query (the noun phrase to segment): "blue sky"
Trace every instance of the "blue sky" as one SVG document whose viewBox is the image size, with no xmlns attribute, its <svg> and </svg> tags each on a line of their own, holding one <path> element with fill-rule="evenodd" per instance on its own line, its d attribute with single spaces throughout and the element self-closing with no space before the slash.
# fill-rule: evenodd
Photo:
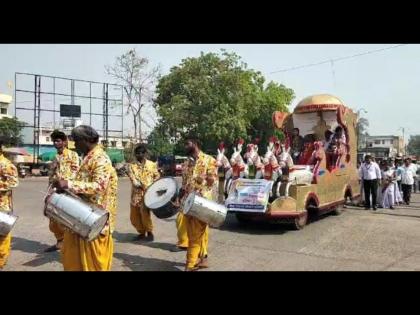
<svg viewBox="0 0 420 315">
<path fill-rule="evenodd" d="M 29 72 L 50 75 L 72 77 L 80 79 L 111 82 L 110 78 L 105 74 L 104 65 L 113 63 L 115 58 L 134 46 L 142 54 L 150 59 L 152 65 L 160 64 L 165 75 L 172 66 L 179 64 L 183 58 L 197 56 L 201 52 L 217 52 L 222 48 L 238 53 L 249 67 L 261 71 L 267 79 L 281 83 L 295 90 L 296 97 L 292 104 L 291 109 L 303 98 L 313 94 L 328 93 L 336 95 L 354 110 L 363 108 L 369 112 L 363 115 L 370 120 L 370 134 L 386 134 L 401 135 L 400 127 L 406 127 L 406 137 L 410 134 L 420 134 L 420 107 L 418 103 L 420 86 L 420 45 L 408 45 L 377 53 L 335 62 L 332 67 L 330 63 L 283 73 L 271 73 L 289 67 L 304 65 L 392 46 L 392 44 L 269 44 L 170 44 L 142 44 L 72 45 L 56 44 L 52 45 L 28 44 L 14 45 L 0 44 L 0 93 L 8 93 L 7 80 L 14 81 L 14 72 Z"/>
</svg>

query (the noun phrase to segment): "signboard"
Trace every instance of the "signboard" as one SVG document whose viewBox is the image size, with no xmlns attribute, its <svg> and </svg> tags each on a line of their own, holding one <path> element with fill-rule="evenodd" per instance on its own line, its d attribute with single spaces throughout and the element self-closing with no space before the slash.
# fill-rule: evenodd
<svg viewBox="0 0 420 315">
<path fill-rule="evenodd" d="M 81 116 L 81 106 L 77 105 L 69 105 L 61 104 L 60 107 L 60 116 L 63 117 L 75 117 L 80 118 Z"/>
<path fill-rule="evenodd" d="M 269 199 L 269 195 L 272 188 L 273 182 L 262 179 L 257 180 L 255 179 L 241 179 L 243 178 L 233 181 L 228 197 L 225 202 L 228 211 L 255 212 L 264 213 L 267 209 Z"/>
</svg>

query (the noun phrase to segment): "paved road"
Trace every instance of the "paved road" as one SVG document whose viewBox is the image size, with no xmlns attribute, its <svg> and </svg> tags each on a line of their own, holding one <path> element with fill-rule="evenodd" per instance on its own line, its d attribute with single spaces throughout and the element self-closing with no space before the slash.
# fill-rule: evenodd
<svg viewBox="0 0 420 315">
<path fill-rule="evenodd" d="M 412 205 L 394 210 L 380 210 L 376 213 L 353 207 L 349 208 L 340 216 L 328 215 L 310 224 L 301 231 L 295 231 L 284 226 L 264 224 L 239 225 L 234 216 L 229 216 L 222 229 L 211 229 L 209 246 L 211 270 L 235 270 L 239 271 L 272 270 L 420 270 L 420 194 L 414 194 Z M 42 190 L 46 189 L 47 183 L 45 178 L 23 180 L 15 193 L 15 207 L 20 218 L 13 232 L 12 253 L 5 270 L 50 271 L 62 271 L 58 253 L 42 253 L 43 249 L 54 243 L 54 238 L 48 228 L 48 221 L 42 214 Z M 152 243 L 133 242 L 135 231 L 129 220 L 129 181 L 121 178 L 119 188 L 119 206 L 116 231 L 114 235 L 115 245 L 113 270 L 134 271 L 160 270 L 171 271 L 184 270 L 185 253 L 173 253 L 169 251 L 176 241 L 176 232 L 174 218 L 166 220 L 154 219 L 156 240 Z"/>
</svg>

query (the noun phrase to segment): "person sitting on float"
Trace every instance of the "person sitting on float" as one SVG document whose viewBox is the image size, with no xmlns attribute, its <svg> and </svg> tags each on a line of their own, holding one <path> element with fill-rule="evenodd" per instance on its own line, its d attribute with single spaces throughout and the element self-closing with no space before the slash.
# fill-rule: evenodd
<svg viewBox="0 0 420 315">
<path fill-rule="evenodd" d="M 314 135 L 310 134 L 310 135 L 305 136 L 304 141 L 304 148 L 302 153 L 300 156 L 298 163 L 300 165 L 307 165 L 309 162 L 315 149 L 314 146 L 315 139 Z"/>
<path fill-rule="evenodd" d="M 303 137 L 299 134 L 300 132 L 299 128 L 293 128 L 292 136 L 291 141 L 291 148 L 290 153 L 292 157 L 294 165 L 295 164 L 297 164 L 300 156 L 303 150 Z"/>
</svg>

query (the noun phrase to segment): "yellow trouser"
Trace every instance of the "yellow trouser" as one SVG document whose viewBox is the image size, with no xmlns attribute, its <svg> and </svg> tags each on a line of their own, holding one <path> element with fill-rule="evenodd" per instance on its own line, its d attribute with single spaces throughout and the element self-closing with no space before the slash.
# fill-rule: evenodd
<svg viewBox="0 0 420 315">
<path fill-rule="evenodd" d="M 187 259 L 186 268 L 192 268 L 198 263 L 198 259 L 207 256 L 208 236 L 209 229 L 207 224 L 191 216 L 185 215 L 184 219 L 186 222 L 188 240 Z"/>
<path fill-rule="evenodd" d="M 6 236 L 0 236 L 0 268 L 2 268 L 5 266 L 10 253 L 11 243 L 11 233 L 10 233 Z"/>
<path fill-rule="evenodd" d="M 187 233 L 186 220 L 184 215 L 181 210 L 180 212 L 179 210 L 176 220 L 176 224 L 178 241 L 177 245 L 178 247 L 187 248 L 188 246 L 188 237 Z"/>
<path fill-rule="evenodd" d="M 153 224 L 151 216 L 150 210 L 143 206 L 135 206 L 131 205 L 130 218 L 132 224 L 136 229 L 139 234 L 145 234 L 146 232 L 150 233 L 153 232 Z"/>
<path fill-rule="evenodd" d="M 176 221 L 177 232 L 178 240 L 177 246 L 180 247 L 184 248 L 188 248 L 189 241 L 188 240 L 187 227 L 187 223 L 186 216 L 180 211 L 177 216 Z M 206 256 L 207 254 L 209 229 L 207 228 L 205 232 L 204 245 L 203 252 L 203 256 Z"/>
<path fill-rule="evenodd" d="M 50 220 L 49 227 L 50 231 L 54 234 L 56 239 L 57 239 L 57 242 L 62 241 L 64 238 L 64 231 L 62 225 L 51 219 Z"/>
<path fill-rule="evenodd" d="M 63 266 L 65 271 L 108 271 L 111 269 L 113 253 L 113 241 L 112 236 L 108 230 L 106 235 L 99 234 L 101 236 L 90 242 L 81 238 L 80 236 L 69 231 L 64 231 L 64 237 L 63 248 L 61 253 Z"/>
</svg>

